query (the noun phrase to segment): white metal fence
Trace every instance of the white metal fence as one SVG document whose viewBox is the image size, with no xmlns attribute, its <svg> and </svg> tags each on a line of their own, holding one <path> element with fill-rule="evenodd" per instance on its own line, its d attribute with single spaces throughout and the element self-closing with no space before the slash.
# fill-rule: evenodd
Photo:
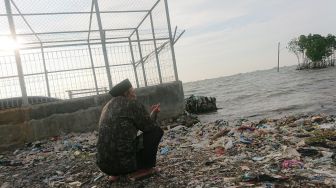
<svg viewBox="0 0 336 188">
<path fill-rule="evenodd" d="M 135 87 L 143 87 L 178 80 L 174 45 L 184 32 L 178 32 L 176 27 L 172 32 L 170 21 L 168 4 L 167 0 L 116 0 L 112 1 L 94 0 L 60 0 L 56 1 L 48 0 L 0 0 L 0 109 L 51 101 L 94 95 L 105 93 L 115 84 L 128 77 Z"/>
</svg>

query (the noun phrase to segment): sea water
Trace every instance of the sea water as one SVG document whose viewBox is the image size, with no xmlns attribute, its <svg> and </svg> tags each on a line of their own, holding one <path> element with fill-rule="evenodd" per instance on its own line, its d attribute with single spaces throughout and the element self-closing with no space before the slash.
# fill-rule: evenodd
<svg viewBox="0 0 336 188">
<path fill-rule="evenodd" d="M 334 67 L 324 69 L 312 70 L 296 70 L 296 66 L 282 67 L 278 73 L 276 68 L 268 70 L 264 70 L 224 77 L 193 82 L 184 83 L 184 92 L 186 97 L 192 95 L 212 96 L 217 98 L 217 107 L 220 108 L 217 112 L 200 116 L 203 121 L 212 121 L 216 119 L 222 119 L 233 120 L 239 118 L 257 119 L 264 118 L 276 118 L 282 116 L 301 114 L 314 114 L 319 113 L 336 114 L 336 68 Z"/>
</svg>

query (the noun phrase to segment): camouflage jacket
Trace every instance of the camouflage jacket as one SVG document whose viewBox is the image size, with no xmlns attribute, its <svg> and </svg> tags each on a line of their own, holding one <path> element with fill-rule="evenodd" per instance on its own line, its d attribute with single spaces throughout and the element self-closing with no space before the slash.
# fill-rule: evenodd
<svg viewBox="0 0 336 188">
<path fill-rule="evenodd" d="M 99 134 L 97 144 L 97 164 L 102 171 L 110 175 L 116 175 L 125 174 L 130 172 L 136 170 L 136 155 L 137 147 L 136 138 L 138 130 L 145 132 L 151 130 L 154 125 L 155 127 L 154 121 L 151 120 L 149 114 L 143 105 L 136 100 L 129 100 L 124 97 L 115 97 L 108 102 L 104 107 L 99 122 Z"/>
</svg>

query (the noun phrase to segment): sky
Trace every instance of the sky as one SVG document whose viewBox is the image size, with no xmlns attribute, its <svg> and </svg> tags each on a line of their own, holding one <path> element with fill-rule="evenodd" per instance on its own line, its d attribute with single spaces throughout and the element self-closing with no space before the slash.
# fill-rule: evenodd
<svg viewBox="0 0 336 188">
<path fill-rule="evenodd" d="M 185 29 L 186 33 L 178 42 L 175 47 L 179 78 L 184 82 L 220 77 L 257 70 L 269 69 L 277 66 L 277 46 L 279 41 L 281 45 L 280 49 L 280 66 L 297 65 L 297 60 L 294 54 L 289 53 L 286 47 L 287 43 L 292 39 L 302 34 L 306 35 L 310 33 L 325 35 L 329 33 L 336 35 L 336 18 L 335 14 L 336 0 L 330 0 L 230 0 L 169 0 L 169 6 L 173 29 L 177 25 L 179 29 Z"/>
<path fill-rule="evenodd" d="M 182 38 L 177 42 L 175 47 L 179 78 L 184 82 L 206 79 L 265 69 L 269 69 L 277 66 L 277 44 L 281 42 L 280 61 L 280 66 L 295 65 L 297 61 L 296 57 L 286 49 L 287 43 L 292 39 L 302 34 L 316 33 L 324 35 L 330 33 L 336 35 L 336 18 L 335 14 L 336 0 L 212 0 L 168 0 L 173 29 L 177 25 L 180 30 L 187 30 Z M 35 0 L 15 1 L 23 12 L 36 11 L 55 11 L 54 9 L 66 11 L 90 10 L 91 0 L 84 0 L 60 1 L 53 1 L 52 6 L 43 5 L 29 6 Z M 71 30 L 86 30 L 88 25 L 88 19 L 82 20 L 75 16 L 67 17 L 56 17 L 41 24 L 41 19 L 29 20 L 37 31 L 61 29 L 67 27 Z M 114 0 L 109 1 L 101 0 L 109 5 L 100 5 L 103 10 L 111 8 L 118 10 L 141 7 L 144 2 L 149 0 L 138 1 L 130 0 Z M 104 26 L 116 25 L 110 17 Z M 0 1 L 0 12 L 4 12 L 4 3 Z M 147 8 L 152 6 L 155 0 L 151 0 Z M 123 23 L 130 23 L 123 18 Z M 46 4 L 51 1 L 43 0 Z M 5 22 L 0 20 L 0 25 Z M 4 47 L 9 47 L 2 42 Z M 109 4 L 115 4 L 112 8 Z"/>
</svg>

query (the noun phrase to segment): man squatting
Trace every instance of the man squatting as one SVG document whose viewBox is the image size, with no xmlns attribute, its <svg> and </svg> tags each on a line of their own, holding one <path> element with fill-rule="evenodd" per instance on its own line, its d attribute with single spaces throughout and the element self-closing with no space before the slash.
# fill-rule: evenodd
<svg viewBox="0 0 336 188">
<path fill-rule="evenodd" d="M 101 171 L 109 175 L 109 181 L 116 181 L 119 176 L 130 174 L 129 177 L 132 181 L 152 174 L 158 171 L 154 168 L 156 165 L 156 155 L 159 143 L 163 135 L 163 131 L 156 123 L 156 117 L 160 110 L 160 104 L 153 105 L 151 109 L 151 114 L 148 113 L 143 104 L 136 100 L 136 93 L 129 80 L 126 79 L 113 87 L 109 93 L 114 97 L 105 105 L 102 111 L 99 123 L 99 134 L 97 144 L 97 164 Z M 141 135 L 137 136 L 139 130 L 143 132 Z"/>
</svg>

